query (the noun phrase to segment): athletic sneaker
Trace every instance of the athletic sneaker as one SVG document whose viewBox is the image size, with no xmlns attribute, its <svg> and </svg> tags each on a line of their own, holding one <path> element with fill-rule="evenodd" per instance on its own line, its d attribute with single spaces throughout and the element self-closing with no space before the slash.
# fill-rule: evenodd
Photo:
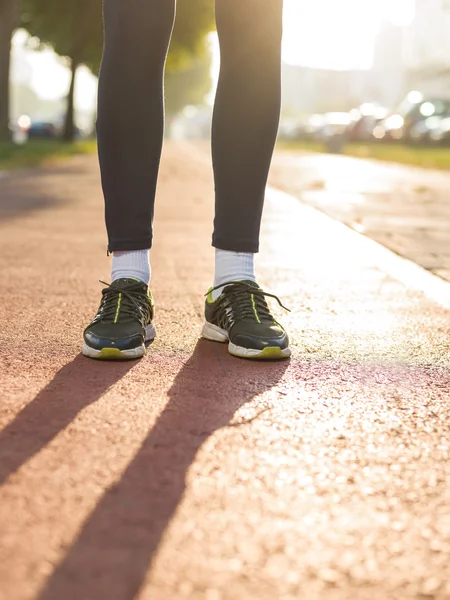
<svg viewBox="0 0 450 600">
<path fill-rule="evenodd" d="M 291 354 L 288 335 L 283 328 L 273 317 L 265 299 L 266 296 L 274 297 L 284 309 L 278 297 L 263 291 L 255 281 L 244 281 L 230 282 L 226 284 L 220 296 L 214 302 L 211 292 L 221 286 L 209 289 L 205 305 L 205 312 L 206 322 L 203 328 L 202 335 L 205 339 L 221 342 L 229 342 L 228 349 L 231 355 L 245 358 L 258 359 L 275 359 L 288 358 Z"/>
<path fill-rule="evenodd" d="M 129 278 L 121 278 L 109 285 L 103 282 L 107 287 L 102 290 L 102 300 L 97 314 L 92 322 L 84 331 L 84 341 L 82 352 L 85 356 L 97 359 L 116 360 L 133 359 L 141 357 L 146 353 L 146 345 L 155 338 L 156 332 L 152 322 L 154 311 L 153 300 L 147 285 L 138 280 Z"/>
</svg>

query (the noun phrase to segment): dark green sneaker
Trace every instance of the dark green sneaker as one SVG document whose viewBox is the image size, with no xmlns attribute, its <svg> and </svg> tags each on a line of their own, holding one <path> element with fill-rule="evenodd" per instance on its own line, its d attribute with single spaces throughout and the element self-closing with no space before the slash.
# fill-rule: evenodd
<svg viewBox="0 0 450 600">
<path fill-rule="evenodd" d="M 102 290 L 102 300 L 96 316 L 92 322 L 84 331 L 84 341 L 82 352 L 85 356 L 96 359 L 115 360 L 122 360 L 140 358 L 146 353 L 146 345 L 155 338 L 156 332 L 152 322 L 154 311 L 153 300 L 147 285 L 135 279 L 123 278 L 115 281 L 109 285 L 103 282 L 107 287 Z"/>
<path fill-rule="evenodd" d="M 253 281 L 239 281 L 226 283 L 222 293 L 214 302 L 212 298 L 212 291 L 218 288 L 211 288 L 208 293 L 205 305 L 205 314 L 206 322 L 202 331 L 202 337 L 209 340 L 221 342 L 229 342 L 228 349 L 232 355 L 244 358 L 257 359 L 275 359 L 288 358 L 291 354 L 288 335 L 283 328 L 273 317 L 265 299 L 266 296 L 274 297 L 282 307 L 283 306 L 277 297 L 264 291 Z"/>
</svg>

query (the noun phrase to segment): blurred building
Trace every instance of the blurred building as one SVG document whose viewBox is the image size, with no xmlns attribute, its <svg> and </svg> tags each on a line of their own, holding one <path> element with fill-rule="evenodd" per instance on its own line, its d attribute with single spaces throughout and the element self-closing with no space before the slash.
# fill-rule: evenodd
<svg viewBox="0 0 450 600">
<path fill-rule="evenodd" d="M 375 41 L 373 66 L 371 70 L 366 73 L 366 91 L 369 92 L 369 99 L 378 102 L 383 106 L 390 107 L 397 103 L 404 96 L 407 87 L 406 74 L 403 56 L 403 36 L 406 28 L 384 21 L 381 26 Z"/>
<path fill-rule="evenodd" d="M 282 73 L 283 87 L 283 114 L 291 115 L 318 113 L 333 111 L 346 111 L 360 104 L 366 93 L 364 76 L 366 72 L 349 70 L 341 71 L 312 68 L 294 65 L 284 64 Z"/>
<path fill-rule="evenodd" d="M 376 102 L 384 106 L 390 107 L 398 103 L 407 90 L 403 55 L 403 31 L 401 27 L 385 22 L 381 27 L 375 42 L 373 66 L 370 70 L 349 70 L 339 71 L 324 69 L 317 69 L 285 64 L 283 68 L 283 109 L 286 114 L 292 114 L 337 111 L 347 111 L 365 102 Z"/>
<path fill-rule="evenodd" d="M 403 38 L 403 58 L 407 75 L 407 83 L 410 90 L 416 88 L 428 95 L 446 97 L 450 97 L 450 0 L 416 0 L 416 10 L 415 17 L 411 25 L 405 30 Z"/>
<path fill-rule="evenodd" d="M 294 114 L 336 111 L 347 111 L 365 102 L 375 102 L 388 107 L 396 105 L 405 93 L 405 72 L 403 60 L 402 28 L 385 22 L 381 28 L 375 43 L 373 68 L 369 70 L 356 70 L 334 71 L 330 69 L 317 69 L 287 64 L 283 65 L 283 110 L 285 114 Z"/>
<path fill-rule="evenodd" d="M 377 102 L 386 107 L 394 107 L 411 90 L 416 89 L 428 96 L 450 98 L 450 0 L 416 0 L 415 16 L 411 24 L 403 27 L 386 21 L 382 25 L 375 41 L 373 67 L 367 71 L 338 71 L 305 68 L 300 66 L 283 65 L 283 104 L 285 113 L 291 114 L 347 110 L 364 102 Z"/>
</svg>

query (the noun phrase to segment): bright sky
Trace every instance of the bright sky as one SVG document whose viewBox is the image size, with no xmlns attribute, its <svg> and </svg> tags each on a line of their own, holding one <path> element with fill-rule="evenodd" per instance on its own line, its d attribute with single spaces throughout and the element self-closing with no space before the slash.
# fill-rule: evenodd
<svg viewBox="0 0 450 600">
<path fill-rule="evenodd" d="M 375 37 L 383 19 L 402 25 L 408 25 L 413 18 L 415 0 L 284 0 L 285 8 L 283 52 L 284 60 L 292 64 L 301 64 L 306 66 L 342 70 L 355 68 L 368 69 L 372 63 Z M 56 58 L 52 52 L 47 51 L 39 53 L 27 53 L 27 61 L 33 65 L 32 85 L 38 94 L 46 98 L 56 98 L 66 93 L 69 82 L 69 75 L 61 60 Z M 80 69 L 77 84 L 77 103 L 80 108 L 90 108 L 95 103 L 96 82 L 86 69 Z M 219 62 L 217 42 L 213 38 L 214 66 L 216 77 Z"/>
<path fill-rule="evenodd" d="M 409 25 L 414 15 L 415 0 L 284 0 L 285 6 L 284 33 L 284 58 L 287 62 L 313 67 L 341 70 L 357 68 L 368 69 L 372 63 L 375 38 L 383 19 L 399 25 Z"/>
</svg>

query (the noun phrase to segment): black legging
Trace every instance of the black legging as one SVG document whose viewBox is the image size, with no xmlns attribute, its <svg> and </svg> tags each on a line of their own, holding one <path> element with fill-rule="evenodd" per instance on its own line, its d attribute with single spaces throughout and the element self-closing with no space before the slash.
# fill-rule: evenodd
<svg viewBox="0 0 450 600">
<path fill-rule="evenodd" d="M 164 66 L 175 15 L 175 0 L 104 0 L 105 48 L 99 81 L 98 130 L 99 155 L 105 201 L 109 251 L 151 248 L 155 193 L 162 146 L 164 122 L 163 83 Z M 221 51 L 221 67 L 212 126 L 212 150 L 216 193 L 213 247 L 242 252 L 257 252 L 265 189 L 279 122 L 281 87 L 282 0 L 216 0 L 216 19 Z"/>
</svg>

